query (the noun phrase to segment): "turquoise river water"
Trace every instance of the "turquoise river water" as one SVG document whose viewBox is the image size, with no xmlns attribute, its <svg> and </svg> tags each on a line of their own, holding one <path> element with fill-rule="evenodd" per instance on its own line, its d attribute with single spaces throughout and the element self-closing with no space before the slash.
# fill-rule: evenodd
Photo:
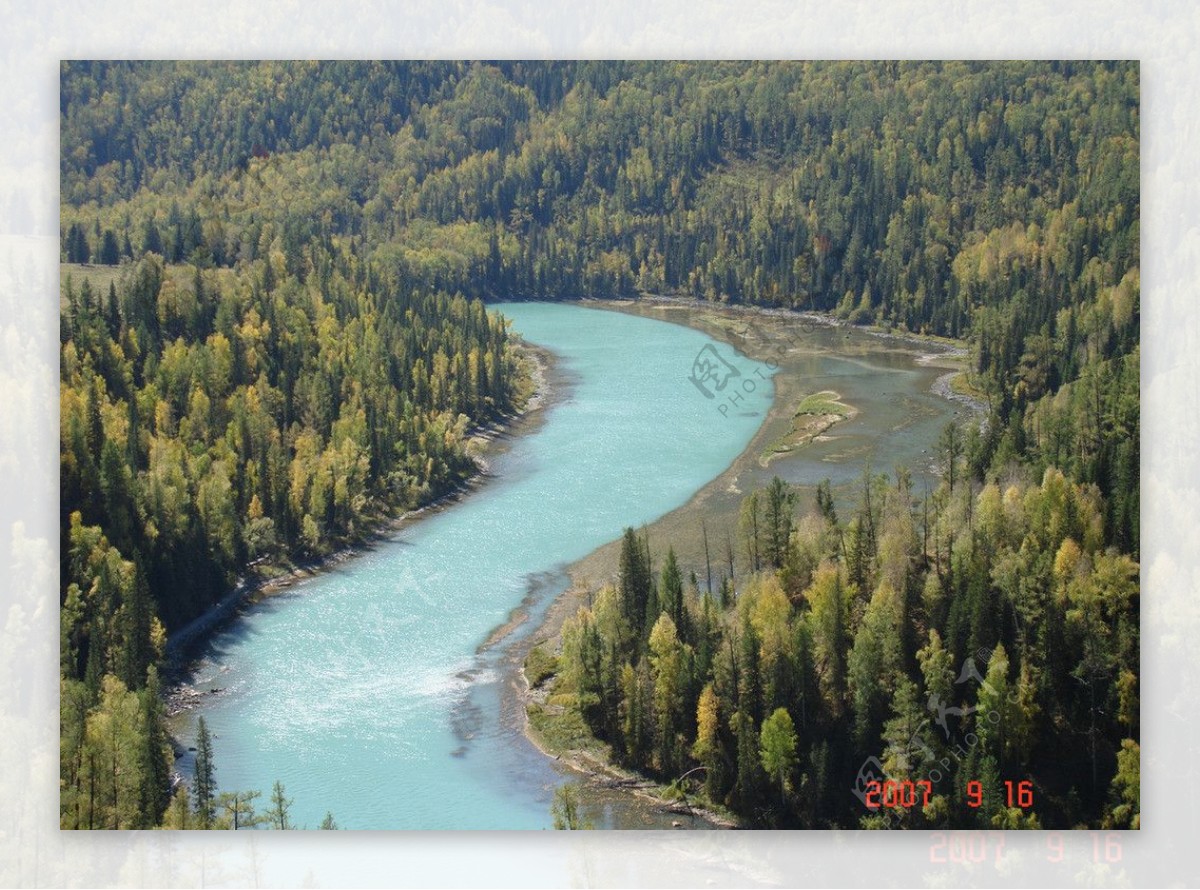
<svg viewBox="0 0 1200 890">
<path fill-rule="evenodd" d="M 550 827 L 553 790 L 569 776 L 525 739 L 519 702 L 512 693 L 515 642 L 538 626 L 546 608 L 569 583 L 564 568 L 607 542 L 682 505 L 729 466 L 761 427 L 774 395 L 770 369 L 684 325 L 570 304 L 510 303 L 496 306 L 523 337 L 556 353 L 555 392 L 539 423 L 491 459 L 490 479 L 459 502 L 407 524 L 370 549 L 250 607 L 202 646 L 188 681 L 199 691 L 220 690 L 174 721 L 174 732 L 189 743 L 202 713 L 213 733 L 218 785 L 224 790 L 260 789 L 264 808 L 275 779 L 284 783 L 298 827 L 317 827 L 328 810 L 345 829 L 537 829 Z M 795 484 L 855 484 L 865 461 L 884 470 L 899 462 L 911 468 L 918 485 L 936 485 L 930 468 L 933 441 L 957 407 L 929 392 L 939 370 L 914 364 L 912 350 L 893 349 L 873 338 L 833 329 L 804 335 L 820 350 L 790 354 L 785 365 L 815 391 L 834 389 L 861 413 L 784 461 L 748 468 L 736 484 L 744 493 L 778 473 Z M 627 795 L 597 792 L 590 804 L 599 827 L 664 827 L 671 818 L 632 803 Z M 515 612 L 523 617 L 500 645 L 484 645 Z M 190 754 L 178 766 L 190 773 Z"/>
<path fill-rule="evenodd" d="M 520 303 L 497 305 L 526 340 L 553 350 L 566 381 L 539 427 L 492 461 L 489 482 L 460 502 L 409 525 L 361 555 L 256 604 L 205 644 L 191 681 L 200 689 L 221 688 L 186 717 L 182 737 L 191 739 L 191 722 L 202 713 L 214 737 L 216 777 L 221 790 L 260 789 L 264 806 L 276 778 L 286 787 L 296 825 L 315 828 L 328 810 L 345 829 L 550 828 L 553 788 L 565 778 L 523 738 L 515 721 L 500 719 L 501 679 L 495 655 L 477 649 L 523 600 L 532 614 L 527 627 L 566 584 L 561 568 L 621 534 L 624 526 L 640 526 L 679 506 L 737 457 L 759 427 L 774 395 L 768 370 L 686 326 L 564 304 Z M 708 345 L 738 368 L 744 399 L 721 416 L 692 380 L 693 360 Z"/>
</svg>

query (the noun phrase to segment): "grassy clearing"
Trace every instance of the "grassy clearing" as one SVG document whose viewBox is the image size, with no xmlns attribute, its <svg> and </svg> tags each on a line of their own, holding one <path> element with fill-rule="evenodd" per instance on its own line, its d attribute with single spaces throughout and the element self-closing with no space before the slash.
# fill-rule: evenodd
<svg viewBox="0 0 1200 890">
<path fill-rule="evenodd" d="M 113 266 L 85 264 L 60 263 L 60 283 L 64 288 L 69 276 L 77 291 L 82 284 L 84 280 L 89 280 L 93 292 L 107 293 L 110 284 L 120 285 L 120 281 L 128 266 Z"/>
<path fill-rule="evenodd" d="M 533 701 L 528 704 L 527 711 L 530 732 L 538 746 L 551 755 L 589 755 L 598 762 L 605 763 L 609 755 L 609 747 L 594 737 L 577 708 L 561 702 L 554 703 Z"/>
<path fill-rule="evenodd" d="M 559 665 L 558 658 L 546 651 L 545 645 L 539 645 L 532 649 L 526 659 L 524 667 L 525 675 L 531 689 L 541 686 L 545 680 L 556 673 Z"/>
<path fill-rule="evenodd" d="M 836 415 L 843 419 L 849 416 L 853 409 L 849 406 L 839 401 L 839 394 L 832 391 L 823 391 L 805 397 L 796 408 L 794 415 L 794 419 L 807 415 Z"/>
<path fill-rule="evenodd" d="M 794 410 L 789 430 L 765 450 L 759 460 L 764 466 L 774 458 L 792 451 L 812 441 L 836 423 L 854 415 L 856 410 L 840 401 L 840 395 L 832 391 L 823 391 L 806 396 L 800 401 Z"/>
<path fill-rule="evenodd" d="M 975 386 L 971 379 L 972 375 L 966 370 L 953 376 L 949 382 L 950 389 L 955 393 L 981 403 L 987 404 L 987 394 Z"/>
<path fill-rule="evenodd" d="M 66 283 L 69 277 L 76 292 L 80 289 L 84 280 L 88 281 L 94 294 L 107 295 L 110 285 L 115 284 L 120 292 L 122 279 L 135 268 L 133 264 L 126 262 L 116 266 L 84 264 L 60 263 L 60 290 L 64 295 Z M 172 279 L 177 287 L 191 288 L 195 270 L 193 266 L 182 264 L 170 264 L 165 266 L 165 271 Z M 221 269 L 216 274 L 222 276 L 229 275 L 231 270 Z"/>
</svg>

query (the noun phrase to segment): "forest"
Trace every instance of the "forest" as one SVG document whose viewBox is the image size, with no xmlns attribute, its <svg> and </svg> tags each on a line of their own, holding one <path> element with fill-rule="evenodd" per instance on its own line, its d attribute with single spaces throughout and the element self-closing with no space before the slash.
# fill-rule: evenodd
<svg viewBox="0 0 1200 890">
<path fill-rule="evenodd" d="M 519 395 L 518 371 L 505 326 L 478 301 L 421 288 L 359 259 L 350 247 L 311 245 L 315 265 L 302 280 L 271 256 L 232 270 L 169 266 L 155 252 L 142 255 L 104 292 L 66 277 L 61 327 L 61 526 L 62 826 L 117 828 L 151 827 L 164 815 L 171 754 L 163 727 L 159 677 L 167 635 L 202 613 L 250 572 L 322 556 L 339 543 L 359 540 L 385 516 L 429 503 L 462 483 L 476 468 L 464 449 L 471 429 L 511 412 Z"/>
<path fill-rule="evenodd" d="M 539 652 L 531 681 L 553 687 L 542 710 L 562 710 L 610 745 L 615 760 L 659 778 L 674 794 L 731 812 L 751 825 L 770 827 L 962 828 L 1137 827 L 1139 822 L 1138 565 L 1106 544 L 1096 488 L 1071 482 L 1056 469 L 983 482 L 966 474 L 919 498 L 905 469 L 894 474 L 864 475 L 856 509 L 846 521 L 839 518 L 827 485 L 797 520 L 797 492 L 780 479 L 742 501 L 739 555 L 719 553 L 717 578 L 685 580 L 671 548 L 657 571 L 645 536 L 626 528 L 617 583 L 607 586 L 564 627 L 561 655 Z M 885 808 L 877 787 L 871 800 L 860 774 L 879 782 L 908 783 L 917 800 Z M 1030 782 L 1031 804 L 1005 794 L 1005 782 Z M 965 460 L 947 436 L 941 456 L 950 464 Z"/>
<path fill-rule="evenodd" d="M 653 569 L 649 544 L 628 539 L 620 586 L 576 627 L 555 685 L 624 762 L 664 777 L 703 764 L 708 795 L 757 824 L 854 824 L 850 751 L 879 753 L 916 721 L 930 695 L 966 711 L 988 690 L 1017 690 L 1000 735 L 977 732 L 969 713 L 936 728 L 979 738 L 956 781 L 982 781 L 989 794 L 1020 765 L 1039 791 L 1032 815 L 979 806 L 965 815 L 1067 824 L 1136 823 L 1139 452 L 1139 65 L 1127 62 L 414 62 L 63 62 L 60 82 L 61 260 L 118 272 L 106 289 L 64 273 L 61 341 L 63 825 L 81 826 L 83 788 L 92 799 L 107 729 L 119 709 L 142 741 L 131 792 L 110 787 L 104 825 L 155 825 L 166 810 L 164 738 L 152 691 L 166 634 L 200 612 L 258 560 L 315 555 L 355 534 L 385 509 L 426 503 L 471 471 L 461 445 L 467 428 L 512 410 L 521 376 L 503 327 L 480 299 L 674 296 L 831 313 L 851 323 L 964 339 L 971 349 L 972 382 L 988 398 L 987 422 L 946 432 L 943 488 L 926 499 L 866 471 L 854 515 L 840 520 L 830 500 L 799 516 L 796 491 L 765 491 L 746 507 L 752 530 L 722 584 L 682 585 Z M 932 826 L 963 815 L 961 791 L 904 818 Z M 973 656 L 984 681 L 969 693 L 943 680 Z M 1054 760 L 1062 749 L 1088 752 L 1064 766 Z"/>
</svg>

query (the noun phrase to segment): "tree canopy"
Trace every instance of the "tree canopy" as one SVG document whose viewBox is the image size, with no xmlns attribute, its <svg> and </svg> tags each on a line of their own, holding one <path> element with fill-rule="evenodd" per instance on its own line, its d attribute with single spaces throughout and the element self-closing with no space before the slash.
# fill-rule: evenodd
<svg viewBox="0 0 1200 890">
<path fill-rule="evenodd" d="M 727 573 L 700 593 L 671 549 L 658 573 L 646 534 L 625 532 L 618 581 L 567 629 L 559 684 L 589 725 L 626 762 L 667 778 L 704 764 L 707 794 L 750 819 L 777 824 L 858 824 L 841 779 L 855 770 L 845 752 L 883 749 L 892 774 L 913 774 L 899 740 L 912 729 L 942 758 L 941 732 L 971 732 L 979 742 L 953 775 L 958 784 L 1026 769 L 1038 788 L 1040 824 L 1137 824 L 1141 72 L 1130 62 L 67 62 L 60 78 L 62 305 L 60 346 L 62 825 L 144 828 L 162 821 L 240 819 L 247 801 L 212 799 L 206 782 L 172 796 L 157 677 L 166 638 L 257 567 L 316 557 L 392 511 L 430 502 L 473 472 L 464 444 L 470 429 L 514 410 L 523 376 L 505 325 L 480 299 L 675 296 L 788 310 L 823 310 L 851 322 L 965 339 L 971 350 L 970 383 L 988 406 L 986 423 L 948 429 L 937 446 L 945 484 L 919 504 L 900 473 L 892 484 L 866 471 L 856 501 L 823 485 L 811 515 L 796 516 L 803 494 L 780 481 L 746 497 Z M 990 805 L 986 815 L 964 811 L 960 793 L 905 816 L 906 825 L 1017 818 Z M 1061 749 L 1085 752 L 1076 765 L 1050 767 Z M 287 823 L 287 799 L 278 788 L 272 818 Z M 956 682 L 972 658 L 980 689 Z"/>
</svg>

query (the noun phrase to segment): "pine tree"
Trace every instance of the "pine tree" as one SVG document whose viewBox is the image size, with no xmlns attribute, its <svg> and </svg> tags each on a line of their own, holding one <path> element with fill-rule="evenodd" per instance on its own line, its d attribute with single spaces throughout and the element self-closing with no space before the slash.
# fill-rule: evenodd
<svg viewBox="0 0 1200 890">
<path fill-rule="evenodd" d="M 223 823 L 231 830 L 250 829 L 266 821 L 267 817 L 255 811 L 255 802 L 261 795 L 260 791 L 243 792 L 235 791 L 227 793 L 223 793 L 219 796 L 218 803 L 224 814 Z"/>
<path fill-rule="evenodd" d="M 957 465 L 964 452 L 964 446 L 960 428 L 957 422 L 951 421 L 943 430 L 939 439 L 938 448 L 943 461 L 945 476 L 949 487 L 952 492 L 955 486 Z"/>
<path fill-rule="evenodd" d="M 779 476 L 775 476 L 767 488 L 763 513 L 766 527 L 766 558 L 772 568 L 778 569 L 786 564 L 790 550 L 793 516 L 796 500 L 796 493 Z"/>
<path fill-rule="evenodd" d="M 829 525 L 836 527 L 838 522 L 831 491 L 831 484 L 829 479 L 825 479 L 818 484 L 816 495 L 817 506 L 820 513 Z"/>
<path fill-rule="evenodd" d="M 102 240 L 98 250 L 97 262 L 100 264 L 114 266 L 118 264 L 120 260 L 120 248 L 115 235 L 111 229 L 105 229 L 103 233 Z"/>
<path fill-rule="evenodd" d="M 619 568 L 619 589 L 624 617 L 637 636 L 646 624 L 646 615 L 651 593 L 651 583 L 648 562 L 641 542 L 632 528 L 626 528 L 623 536 Z"/>
<path fill-rule="evenodd" d="M 66 240 L 65 250 L 67 263 L 86 264 L 90 258 L 90 248 L 84 228 L 78 223 L 73 223 L 69 228 Z"/>
<path fill-rule="evenodd" d="M 147 221 L 144 230 L 142 249 L 144 253 L 152 253 L 162 256 L 165 251 L 164 244 L 161 235 L 153 217 L 149 217 Z"/>
<path fill-rule="evenodd" d="M 675 626 L 681 640 L 685 642 L 690 638 L 687 630 L 682 578 L 678 565 L 674 549 L 670 546 L 661 576 L 661 610 L 670 617 Z"/>
<path fill-rule="evenodd" d="M 201 829 L 209 829 L 213 827 L 216 802 L 216 792 L 215 769 L 211 738 L 204 717 L 200 716 L 198 724 L 196 751 L 192 790 L 195 812 Z"/>
<path fill-rule="evenodd" d="M 142 705 L 144 733 L 143 798 L 141 809 L 150 823 L 155 824 L 161 819 L 169 801 L 170 770 L 172 757 L 163 710 L 160 685 L 157 668 L 152 664 L 147 670 L 147 677 L 144 689 L 140 693 Z"/>
<path fill-rule="evenodd" d="M 267 814 L 269 820 L 273 827 L 279 830 L 288 830 L 292 828 L 289 812 L 294 800 L 285 796 L 285 790 L 283 784 L 277 779 L 273 786 L 271 796 L 271 805 Z"/>
<path fill-rule="evenodd" d="M 192 826 L 192 808 L 186 786 L 180 786 L 171 797 L 169 805 L 163 816 L 161 827 L 167 829 L 189 830 Z"/>
<path fill-rule="evenodd" d="M 738 711 L 731 716 L 730 725 L 736 741 L 737 776 L 733 794 L 737 808 L 744 813 L 753 813 L 759 798 L 760 776 L 760 754 L 758 744 L 758 735 L 755 729 L 753 718 L 745 711 Z"/>
<path fill-rule="evenodd" d="M 739 519 L 739 527 L 748 562 L 752 572 L 757 572 L 761 569 L 762 549 L 760 511 L 760 498 L 759 493 L 756 489 L 743 499 Z"/>
</svg>

